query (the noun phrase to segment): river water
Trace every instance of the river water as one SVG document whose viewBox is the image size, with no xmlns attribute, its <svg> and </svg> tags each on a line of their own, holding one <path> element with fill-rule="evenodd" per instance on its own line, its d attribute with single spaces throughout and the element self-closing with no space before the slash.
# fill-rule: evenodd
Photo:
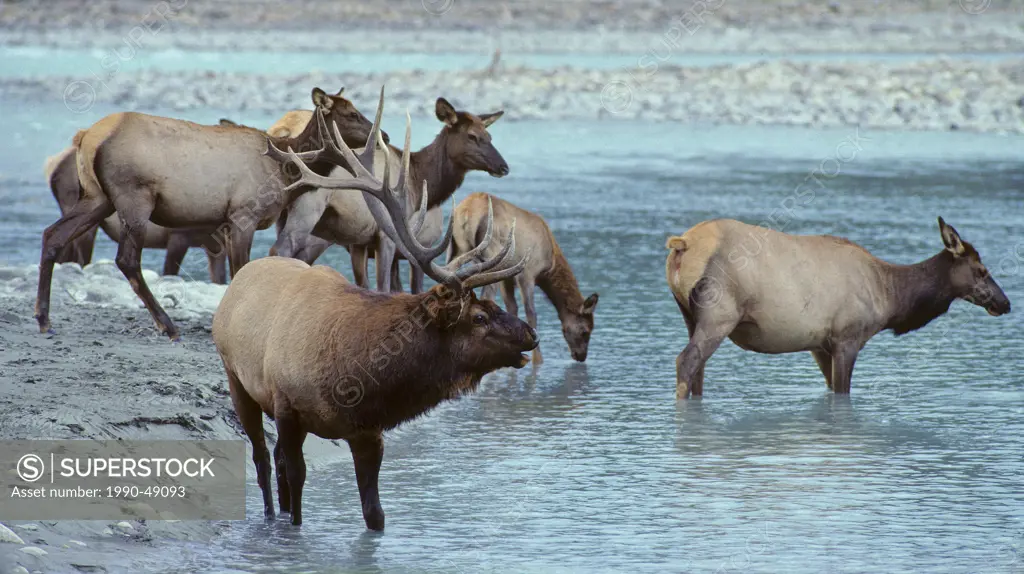
<svg viewBox="0 0 1024 574">
<path fill-rule="evenodd" d="M 785 232 L 845 235 L 884 259 L 908 264 L 929 257 L 942 248 L 935 217 L 943 215 L 978 251 L 1017 308 L 1024 302 L 1024 149 L 1020 138 L 972 134 L 710 126 L 626 122 L 501 122 L 492 127 L 495 143 L 511 165 L 511 176 L 498 180 L 474 173 L 455 197 L 488 190 L 547 217 L 586 293 L 601 293 L 588 363 L 572 362 L 552 308 L 541 297 L 539 309 L 545 364 L 487 376 L 479 391 L 388 434 L 380 482 L 388 529 L 381 535 L 364 529 L 351 461 L 325 462 L 311 468 L 305 491 L 305 523 L 298 531 L 282 520 L 264 523 L 255 478 L 250 478 L 247 522 L 225 524 L 223 537 L 157 549 L 144 568 L 172 572 L 879 572 L 1024 572 L 1024 321 L 1019 311 L 996 319 L 968 303 L 956 302 L 948 315 L 904 338 L 882 333 L 860 354 L 849 398 L 830 394 L 810 355 L 758 356 L 726 342 L 708 364 L 704 398 L 678 402 L 674 398 L 674 358 L 686 343 L 686 329 L 664 281 L 665 238 L 708 218 L 731 217 L 758 224 L 772 217 Z M 11 142 L 0 162 L 0 259 L 19 264 L 38 261 L 39 234 L 57 213 L 40 174 L 43 155 L 58 152 L 78 125 L 88 125 L 108 110 L 73 117 L 61 107 L 5 105 L 3 127 Z M 813 172 L 823 184 L 812 202 L 784 212 L 785 200 Z M 440 126 L 431 118 L 414 118 L 414 144 L 424 145 Z M 185 269 L 200 279 L 205 275 L 202 253 L 190 253 Z M 343 249 L 333 248 L 322 261 L 348 272 Z M 102 237 L 96 257 L 113 258 L 114 245 Z M 225 114 L 209 109 L 189 118 L 208 123 Z M 253 254 L 265 254 L 273 236 L 263 232 Z M 403 119 L 389 114 L 385 127 L 399 135 Z M 159 270 L 162 251 L 147 254 L 146 265 Z M 251 125 L 266 125 L 273 117 L 236 117 Z"/>
</svg>

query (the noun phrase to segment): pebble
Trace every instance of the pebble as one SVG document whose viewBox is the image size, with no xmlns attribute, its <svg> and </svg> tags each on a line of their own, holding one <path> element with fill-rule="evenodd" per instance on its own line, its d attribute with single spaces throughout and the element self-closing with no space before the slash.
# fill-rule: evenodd
<svg viewBox="0 0 1024 574">
<path fill-rule="evenodd" d="M 29 574 L 29 572 L 25 567 L 21 566 L 16 566 L 12 571 L 11 569 L 11 574 Z"/>
<path fill-rule="evenodd" d="M 15 544 L 24 545 L 24 541 L 15 533 L 10 529 L 4 525 L 0 523 L 0 543 L 11 543 Z"/>
<path fill-rule="evenodd" d="M 518 67 L 501 67 L 494 78 L 481 78 L 479 71 L 397 71 L 386 74 L 299 74 L 282 81 L 282 76 L 242 73 L 153 70 L 119 74 L 100 95 L 130 109 L 174 109 L 182 112 L 207 108 L 211 100 L 240 115 L 255 110 L 277 114 L 290 109 L 310 107 L 311 103 L 296 86 L 346 86 L 346 93 L 366 115 L 372 112 L 380 85 L 387 83 L 386 109 L 409 109 L 415 115 L 432 118 L 436 94 L 444 93 L 459 108 L 478 113 L 504 109 L 506 121 L 521 119 L 615 119 L 668 120 L 696 123 L 764 124 L 926 130 L 963 130 L 979 132 L 1024 133 L 1024 108 L 1020 104 L 1024 90 L 1024 61 L 947 60 L 925 57 L 914 62 L 799 62 L 783 60 L 701 67 L 683 67 L 666 64 L 651 73 L 641 69 L 597 70 L 566 68 L 547 70 Z M 11 97 L 35 100 L 63 90 L 74 77 L 0 78 L 0 91 Z M 423 122 L 423 129 L 436 130 L 434 123 Z"/>
<path fill-rule="evenodd" d="M 116 524 L 116 527 L 126 534 L 134 533 L 135 529 L 129 522 L 123 521 Z"/>
<path fill-rule="evenodd" d="M 38 530 L 38 526 L 33 524 L 18 524 L 20 525 L 16 525 L 16 528 L 22 529 L 28 531 L 36 531 Z"/>
<path fill-rule="evenodd" d="M 40 548 L 31 546 L 27 546 L 19 549 L 22 552 L 29 555 L 37 557 L 41 557 L 49 554 L 44 550 Z"/>
</svg>

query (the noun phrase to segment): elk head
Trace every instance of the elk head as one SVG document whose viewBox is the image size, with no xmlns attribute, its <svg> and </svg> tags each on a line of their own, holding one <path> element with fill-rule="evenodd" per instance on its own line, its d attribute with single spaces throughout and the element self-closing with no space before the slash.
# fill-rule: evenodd
<svg viewBox="0 0 1024 574">
<path fill-rule="evenodd" d="M 444 98 L 437 98 L 435 112 L 438 119 L 446 125 L 443 133 L 447 136 L 446 149 L 449 160 L 458 167 L 467 171 L 477 170 L 486 172 L 495 177 L 503 177 L 509 173 L 509 166 L 492 143 L 487 128 L 503 115 L 503 111 L 477 116 L 468 112 L 458 111 Z"/>
<path fill-rule="evenodd" d="M 584 362 L 587 358 L 589 342 L 594 326 L 594 313 L 598 300 L 598 293 L 593 293 L 576 309 L 571 310 L 563 316 L 562 321 L 563 336 L 568 344 L 573 359 L 579 362 Z"/>
<path fill-rule="evenodd" d="M 492 302 L 479 300 L 474 294 L 473 289 L 513 277 L 523 270 L 530 254 L 515 262 L 515 220 L 504 245 L 494 257 L 481 261 L 477 260 L 492 240 L 493 208 L 489 201 L 485 238 L 474 248 L 441 266 L 433 261 L 447 250 L 452 238 L 454 221 L 450 217 L 444 237 L 436 246 L 425 247 L 416 239 L 427 213 L 427 196 L 425 184 L 418 211 L 410 218 L 405 211 L 410 159 L 411 121 L 407 114 L 407 129 L 402 158 L 402 171 L 394 188 L 390 184 L 390 162 L 386 162 L 382 178 L 373 174 L 374 138 L 379 138 L 379 126 L 383 105 L 383 88 L 376 120 L 362 152 L 357 156 L 341 137 L 337 125 L 333 125 L 323 149 L 305 154 L 279 151 L 271 142 L 269 154 L 282 160 L 290 160 L 300 172 L 300 177 L 289 189 L 306 186 L 328 189 L 352 189 L 362 191 L 368 207 L 380 227 L 404 256 L 439 284 L 421 295 L 431 321 L 444 337 L 457 367 L 471 373 L 485 373 L 498 368 L 524 366 L 530 360 L 524 353 L 537 347 L 540 339 L 534 329 L 517 317 L 506 312 Z M 316 174 L 305 163 L 327 161 L 351 171 L 352 176 L 337 175 L 323 176 Z M 319 116 L 321 133 L 328 134 L 323 117 Z"/>
<path fill-rule="evenodd" d="M 365 116 L 356 109 L 352 102 L 342 96 L 344 90 L 344 86 L 334 95 L 327 94 L 317 86 L 312 92 L 312 96 L 315 112 L 324 116 L 328 125 L 337 124 L 340 132 L 344 137 L 345 143 L 351 147 L 360 147 L 368 140 L 374 125 Z M 386 133 L 381 132 L 385 143 L 390 141 Z"/>
<path fill-rule="evenodd" d="M 939 217 L 938 224 L 945 248 L 952 256 L 953 262 L 949 272 L 949 280 L 955 296 L 982 307 L 991 315 L 998 316 L 1011 312 L 1011 305 L 1009 299 L 991 276 L 976 250 L 970 243 L 963 241 L 956 230 Z"/>
</svg>

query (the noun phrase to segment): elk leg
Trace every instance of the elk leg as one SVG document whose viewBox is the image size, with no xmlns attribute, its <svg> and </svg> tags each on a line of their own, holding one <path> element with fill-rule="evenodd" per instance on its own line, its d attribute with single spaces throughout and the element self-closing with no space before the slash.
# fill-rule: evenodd
<svg viewBox="0 0 1024 574">
<path fill-rule="evenodd" d="M 375 249 L 376 261 L 377 290 L 381 292 L 391 292 L 391 264 L 394 259 L 396 247 L 393 242 L 382 233 L 379 233 Z"/>
<path fill-rule="evenodd" d="M 89 264 L 91 260 L 96 234 L 99 228 L 94 226 L 91 230 L 82 234 L 67 244 L 61 251 L 56 260 L 56 263 L 63 263 L 74 262 L 83 267 Z"/>
<path fill-rule="evenodd" d="M 860 349 L 860 345 L 849 343 L 843 343 L 835 346 L 835 349 L 832 355 L 832 374 L 831 379 L 833 392 L 837 394 L 850 394 L 852 373 L 856 359 Z"/>
<path fill-rule="evenodd" d="M 385 516 L 379 500 L 378 482 L 379 472 L 383 455 L 383 440 L 381 435 L 362 435 L 348 439 L 352 453 L 365 523 L 370 530 L 383 531 L 385 522 Z"/>
<path fill-rule="evenodd" d="M 825 379 L 828 390 L 833 390 L 832 377 L 833 362 L 832 357 L 829 353 L 823 350 L 815 350 L 811 352 Z"/>
<path fill-rule="evenodd" d="M 514 278 L 510 278 L 501 282 L 501 293 L 507 312 L 514 316 L 518 316 L 518 306 L 515 295 L 515 290 L 516 286 Z"/>
<path fill-rule="evenodd" d="M 329 194 L 323 189 L 302 194 L 288 206 L 287 215 L 278 219 L 278 232 L 277 239 L 270 250 L 270 255 L 275 255 L 300 259 L 310 264 L 330 246 L 330 242 L 313 235 L 314 229 L 326 210 Z M 279 223 L 284 219 L 284 224 Z M 231 275 L 234 276 L 234 268 Z"/>
<path fill-rule="evenodd" d="M 291 408 L 286 399 L 275 397 L 275 419 L 278 432 L 278 440 L 284 460 L 285 470 L 290 497 L 291 523 L 297 526 L 302 524 L 301 505 L 302 492 L 306 475 L 306 467 L 302 451 L 302 447 L 307 433 L 301 426 L 296 413 Z"/>
<path fill-rule="evenodd" d="M 208 263 L 208 269 L 211 282 L 215 284 L 227 284 L 227 258 L 224 250 L 215 250 L 205 247 Z"/>
<path fill-rule="evenodd" d="M 705 367 L 703 364 L 690 382 L 690 390 L 692 394 L 700 396 L 702 393 L 704 378 Z M 689 313 L 681 303 L 680 305 L 677 299 L 677 303 L 682 313 L 687 327 L 689 339 L 692 339 L 696 326 L 695 320 L 691 313 Z"/>
<path fill-rule="evenodd" d="M 696 384 L 698 374 L 704 367 L 707 361 L 727 336 L 731 333 L 738 323 L 738 316 L 724 316 L 720 313 L 713 314 L 707 312 L 707 317 L 700 316 L 696 317 L 695 327 L 687 345 L 677 358 L 677 387 L 676 391 L 677 399 L 688 398 L 691 394 L 702 395 L 702 385 L 698 388 Z"/>
<path fill-rule="evenodd" d="M 424 280 L 424 272 L 420 269 L 410 262 L 410 292 L 413 294 L 418 294 L 423 292 Z"/>
<path fill-rule="evenodd" d="M 140 218 L 138 213 L 129 214 L 130 219 L 123 219 L 121 235 L 115 262 L 124 275 L 151 315 L 159 331 L 165 334 L 175 343 L 180 340 L 177 328 L 153 295 L 143 277 L 141 264 L 142 248 L 145 240 L 146 226 L 149 213 Z"/>
<path fill-rule="evenodd" d="M 52 332 L 49 316 L 50 295 L 53 267 L 57 257 L 67 244 L 114 212 L 114 205 L 105 197 L 97 199 L 80 201 L 65 215 L 44 231 L 43 236 L 37 297 L 34 314 L 42 333 Z"/>
<path fill-rule="evenodd" d="M 396 257 L 392 260 L 391 273 L 391 292 L 402 292 L 403 290 L 401 281 L 400 266 L 400 260 Z"/>
<path fill-rule="evenodd" d="M 251 247 L 255 230 L 253 226 L 247 225 L 245 226 L 235 226 L 231 229 L 228 242 L 228 257 L 230 268 L 231 276 L 236 277 L 240 269 L 249 262 Z"/>
<path fill-rule="evenodd" d="M 189 247 L 190 239 L 187 232 L 170 231 L 167 244 L 163 275 L 178 275 L 183 261 Z"/>
<path fill-rule="evenodd" d="M 369 285 L 367 277 L 368 273 L 368 250 L 366 246 L 358 245 L 349 246 L 351 264 L 353 275 L 353 282 L 361 288 L 368 289 Z"/>
<path fill-rule="evenodd" d="M 496 300 L 498 290 L 498 286 L 495 284 L 490 284 L 483 287 L 482 286 L 480 298 L 486 300 L 492 301 Z"/>
<path fill-rule="evenodd" d="M 280 440 L 275 443 L 274 456 L 275 471 L 278 488 L 278 500 L 281 513 L 290 513 L 291 509 L 291 505 L 289 484 L 287 479 L 286 464 L 283 450 L 283 446 Z"/>
<path fill-rule="evenodd" d="M 228 369 L 227 374 L 231 399 L 236 413 L 241 424 L 252 445 L 253 452 L 252 456 L 256 470 L 257 478 L 263 497 L 265 518 L 271 519 L 275 516 L 270 481 L 270 454 L 266 445 L 263 427 L 263 412 L 254 399 L 247 393 L 235 373 Z"/>
<path fill-rule="evenodd" d="M 527 279 L 524 275 L 520 275 L 520 289 L 523 300 L 523 304 L 527 321 L 530 327 L 536 330 L 537 324 L 537 319 L 534 301 L 534 284 L 531 279 Z M 535 366 L 544 363 L 539 345 L 532 351 L 532 361 Z"/>
</svg>

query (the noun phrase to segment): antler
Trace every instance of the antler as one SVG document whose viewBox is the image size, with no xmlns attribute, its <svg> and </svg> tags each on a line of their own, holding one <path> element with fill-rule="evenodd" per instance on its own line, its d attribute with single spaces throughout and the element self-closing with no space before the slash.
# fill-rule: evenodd
<svg viewBox="0 0 1024 574">
<path fill-rule="evenodd" d="M 525 266 L 530 253 L 513 265 L 515 245 L 514 220 L 503 248 L 495 257 L 467 265 L 478 258 L 487 248 L 492 238 L 493 208 L 488 199 L 488 216 L 484 240 L 476 248 L 441 267 L 432 261 L 446 251 L 452 239 L 454 219 L 450 216 L 444 237 L 434 247 L 424 247 L 416 237 L 427 213 L 427 189 L 424 181 L 419 208 L 411 219 L 406 214 L 406 200 L 410 163 L 411 119 L 407 113 L 406 137 L 402 155 L 402 170 L 394 187 L 390 183 L 390 161 L 385 161 L 383 177 L 379 179 L 372 173 L 375 144 L 384 145 L 380 132 L 380 122 L 383 106 L 383 87 L 376 118 L 365 148 L 357 155 L 350 149 L 341 136 L 336 124 L 332 122 L 332 133 L 323 139 L 324 147 L 304 157 L 289 148 L 287 152 L 281 152 L 270 142 L 269 156 L 293 162 L 301 174 L 299 179 L 287 187 L 286 192 L 301 186 L 309 186 L 330 189 L 350 189 L 362 191 L 368 207 L 377 223 L 405 257 L 438 283 L 444 284 L 459 293 L 509 278 L 519 273 Z M 316 158 L 308 161 L 328 161 L 348 170 L 352 175 L 319 176 L 305 165 L 305 157 Z M 324 125 L 322 133 L 328 133 Z"/>
</svg>

